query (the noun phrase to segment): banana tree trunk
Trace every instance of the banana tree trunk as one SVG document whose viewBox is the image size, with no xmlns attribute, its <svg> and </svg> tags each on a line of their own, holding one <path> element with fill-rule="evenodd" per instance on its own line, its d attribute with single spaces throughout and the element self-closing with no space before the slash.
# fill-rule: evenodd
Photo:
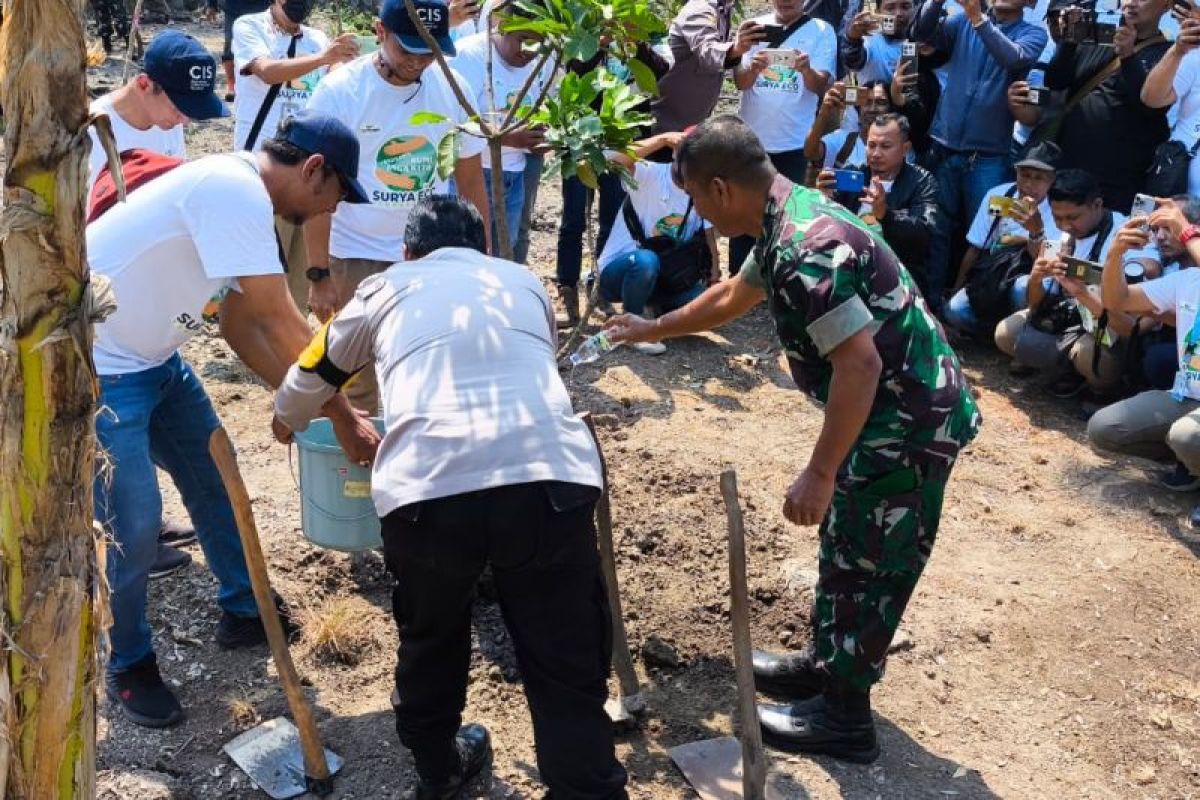
<svg viewBox="0 0 1200 800">
<path fill-rule="evenodd" d="M 0 28 L 0 100 L 6 120 L 3 209 L 0 213 L 0 683 L 0 798 L 92 798 L 95 792 L 97 637 L 104 614 L 102 550 L 98 550 L 92 520 L 95 384 L 87 306 L 84 224 L 87 148 L 86 59 L 82 0 L 6 0 L 4 25 Z"/>
</svg>

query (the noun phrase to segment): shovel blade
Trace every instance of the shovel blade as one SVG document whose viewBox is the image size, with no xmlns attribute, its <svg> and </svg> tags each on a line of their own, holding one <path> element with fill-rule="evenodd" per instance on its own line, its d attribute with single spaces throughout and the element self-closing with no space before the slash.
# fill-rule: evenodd
<svg viewBox="0 0 1200 800">
<path fill-rule="evenodd" d="M 670 749 L 670 756 L 702 800 L 743 800 L 742 746 L 738 739 L 731 736 L 682 744 Z M 765 789 L 766 800 L 783 800 L 778 791 L 769 782 Z"/>
<path fill-rule="evenodd" d="M 284 800 L 302 795 L 308 790 L 298 730 L 288 719 L 280 717 L 261 724 L 241 734 L 226 744 L 223 749 L 254 783 L 275 800 Z M 326 748 L 325 755 L 330 775 L 335 774 L 343 765 L 343 759 Z"/>
</svg>

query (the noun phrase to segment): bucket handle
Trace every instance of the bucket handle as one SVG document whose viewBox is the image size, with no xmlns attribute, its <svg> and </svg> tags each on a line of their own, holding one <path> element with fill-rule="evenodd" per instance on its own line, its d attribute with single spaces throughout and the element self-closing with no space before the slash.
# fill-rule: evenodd
<svg viewBox="0 0 1200 800">
<path fill-rule="evenodd" d="M 354 522 L 376 515 L 374 510 L 358 515 L 346 517 L 330 512 L 317 503 L 303 491 L 297 476 L 293 459 L 293 453 L 294 443 L 288 443 L 288 458 L 289 470 L 294 484 L 303 499 L 323 514 L 336 522 Z"/>
</svg>

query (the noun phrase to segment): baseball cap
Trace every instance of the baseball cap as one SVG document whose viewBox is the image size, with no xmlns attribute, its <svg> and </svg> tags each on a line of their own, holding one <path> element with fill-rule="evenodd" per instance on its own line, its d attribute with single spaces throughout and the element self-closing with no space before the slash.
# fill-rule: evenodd
<svg viewBox="0 0 1200 800">
<path fill-rule="evenodd" d="M 1053 172 L 1057 170 L 1057 166 L 1061 157 L 1061 150 L 1054 142 L 1044 141 L 1036 144 L 1027 151 L 1021 160 L 1016 163 L 1013 167 L 1024 167 Z"/>
<path fill-rule="evenodd" d="M 179 111 L 195 121 L 229 116 L 229 111 L 215 92 L 217 70 L 215 58 L 197 39 L 180 31 L 168 29 L 157 34 L 144 53 L 143 71 L 162 88 Z"/>
<path fill-rule="evenodd" d="M 399 43 L 406 51 L 416 54 L 429 54 L 433 51 L 426 46 L 419 34 L 418 29 L 409 14 L 404 0 L 384 0 L 380 13 L 380 19 L 386 29 L 394 35 Z M 450 56 L 456 55 L 455 45 L 450 35 L 450 15 L 448 6 L 445 0 L 412 0 L 418 15 L 445 55 Z"/>
<path fill-rule="evenodd" d="M 343 202 L 358 204 L 369 202 L 364 190 L 357 178 L 360 147 L 358 140 L 349 127 L 335 117 L 310 109 L 303 109 L 287 119 L 280 125 L 277 138 L 287 142 L 306 152 L 324 156 L 326 163 L 338 173 L 347 190 L 347 195 Z"/>
</svg>

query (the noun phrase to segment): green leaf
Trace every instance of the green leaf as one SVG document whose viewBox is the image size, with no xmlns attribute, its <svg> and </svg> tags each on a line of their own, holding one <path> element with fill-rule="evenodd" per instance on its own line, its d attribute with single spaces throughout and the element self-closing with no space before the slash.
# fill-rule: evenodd
<svg viewBox="0 0 1200 800">
<path fill-rule="evenodd" d="M 627 66 L 633 76 L 638 87 L 643 91 L 656 96 L 658 95 L 658 88 L 657 81 L 651 68 L 639 59 L 634 58 L 627 61 Z"/>
<path fill-rule="evenodd" d="M 457 131 L 451 131 L 445 135 L 439 143 L 437 151 L 437 170 L 440 180 L 447 180 L 453 172 L 457 164 Z"/>
<path fill-rule="evenodd" d="M 424 111 L 418 111 L 412 115 L 409 121 L 409 125 L 416 126 L 429 125 L 442 123 L 450 121 L 448 117 L 434 112 Z"/>
</svg>

